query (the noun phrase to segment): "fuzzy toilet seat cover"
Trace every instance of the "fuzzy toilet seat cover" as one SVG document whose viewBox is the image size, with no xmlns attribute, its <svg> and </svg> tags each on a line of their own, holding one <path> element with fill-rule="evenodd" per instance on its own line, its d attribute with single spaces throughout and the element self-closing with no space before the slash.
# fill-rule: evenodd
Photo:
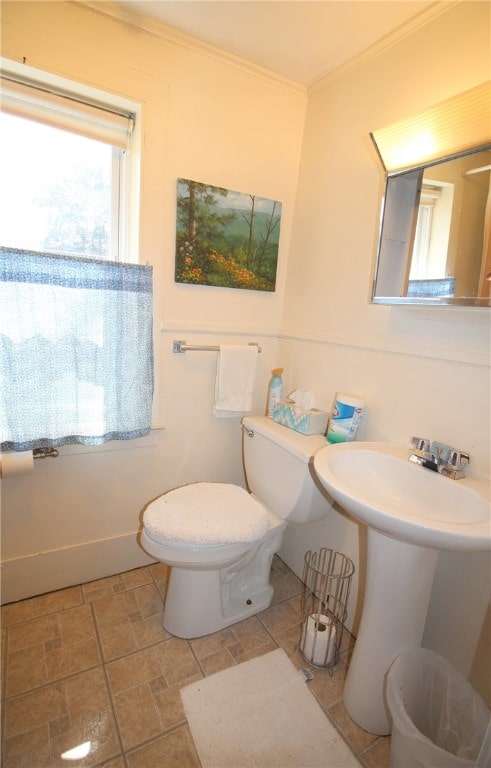
<svg viewBox="0 0 491 768">
<path fill-rule="evenodd" d="M 144 527 L 153 539 L 164 543 L 217 545 L 244 542 L 255 542 L 263 537 L 269 527 L 269 516 L 266 509 L 241 487 L 232 484 L 199 482 L 179 487 L 167 492 L 149 504 L 144 513 Z"/>
</svg>

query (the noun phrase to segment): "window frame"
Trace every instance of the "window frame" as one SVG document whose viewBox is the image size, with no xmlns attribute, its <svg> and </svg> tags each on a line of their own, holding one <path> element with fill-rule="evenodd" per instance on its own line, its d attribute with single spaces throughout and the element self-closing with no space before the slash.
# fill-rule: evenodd
<svg viewBox="0 0 491 768">
<path fill-rule="evenodd" d="M 127 137 L 124 145 L 120 144 L 120 148 L 125 154 L 122 163 L 120 158 L 115 163 L 115 154 L 122 155 L 113 148 L 113 183 L 117 185 L 118 195 L 113 192 L 111 216 L 113 225 L 117 220 L 117 227 L 111 230 L 110 256 L 111 260 L 130 263 L 139 263 L 140 182 L 141 106 L 125 98 L 100 90 L 79 82 L 72 81 L 32 67 L 0 57 L 0 69 L 2 77 L 32 88 L 41 99 L 43 93 L 47 93 L 47 99 L 61 95 L 69 103 L 71 98 L 75 112 L 80 103 L 82 111 L 85 107 L 95 109 L 110 116 L 116 114 L 131 117 L 133 128 Z M 113 251 L 113 238 L 117 239 L 117 259 Z M 38 122 L 44 122 L 34 115 L 30 117 L 26 114 L 23 116 Z M 70 127 L 58 126 L 64 130 L 70 131 Z M 117 148 L 110 140 L 104 139 L 107 143 Z M 85 133 L 81 130 L 72 132 Z M 12 112 L 8 107 L 5 111 Z"/>
</svg>

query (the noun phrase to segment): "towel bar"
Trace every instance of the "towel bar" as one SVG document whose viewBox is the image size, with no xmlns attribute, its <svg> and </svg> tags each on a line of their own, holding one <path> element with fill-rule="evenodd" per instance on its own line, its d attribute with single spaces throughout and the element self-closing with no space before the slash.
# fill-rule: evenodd
<svg viewBox="0 0 491 768">
<path fill-rule="evenodd" d="M 173 340 L 173 353 L 183 353 L 187 351 L 219 351 L 220 347 L 217 345 L 189 345 L 183 340 Z M 251 346 L 256 346 L 259 354 L 261 351 L 261 346 L 257 343 L 250 342 L 248 345 Z"/>
</svg>

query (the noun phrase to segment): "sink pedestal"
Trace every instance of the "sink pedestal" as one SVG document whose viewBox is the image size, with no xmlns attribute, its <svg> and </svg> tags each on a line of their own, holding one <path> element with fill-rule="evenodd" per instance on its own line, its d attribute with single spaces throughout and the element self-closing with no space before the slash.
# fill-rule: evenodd
<svg viewBox="0 0 491 768">
<path fill-rule="evenodd" d="M 368 562 L 366 592 L 360 627 L 343 692 L 344 705 L 351 718 L 366 731 L 379 735 L 387 735 L 391 730 L 384 696 L 386 674 L 394 658 L 409 647 L 419 646 L 422 638 L 438 555 L 437 550 L 397 541 L 368 528 Z"/>
<path fill-rule="evenodd" d="M 344 688 L 344 704 L 353 720 L 366 730 L 382 736 L 390 732 L 389 718 L 384 703 L 385 676 L 392 662 L 403 650 L 421 644 L 439 551 L 491 551 L 490 525 L 491 509 L 488 484 L 468 478 L 456 482 L 408 461 L 408 451 L 391 443 L 361 442 L 353 441 L 324 446 L 314 456 L 314 468 L 322 484 L 332 498 L 358 520 L 368 526 L 368 569 L 365 602 L 359 632 Z"/>
</svg>

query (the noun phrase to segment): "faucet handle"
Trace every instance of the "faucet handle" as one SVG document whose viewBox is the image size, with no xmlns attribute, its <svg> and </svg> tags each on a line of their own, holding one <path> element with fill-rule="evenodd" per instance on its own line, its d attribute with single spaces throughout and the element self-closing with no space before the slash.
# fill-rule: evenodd
<svg viewBox="0 0 491 768">
<path fill-rule="evenodd" d="M 463 470 L 465 465 L 469 464 L 470 458 L 469 454 L 465 452 L 459 451 L 454 449 L 450 449 L 450 455 L 447 463 L 457 470 Z"/>
<path fill-rule="evenodd" d="M 470 462 L 470 457 L 468 453 L 457 450 L 453 448 L 449 448 L 448 453 L 444 461 L 439 462 L 439 472 L 444 475 L 453 479 L 460 479 L 465 477 L 464 470 L 464 466 Z"/>
<path fill-rule="evenodd" d="M 451 454 L 453 450 L 450 446 L 434 440 L 431 444 L 431 452 L 437 458 L 439 463 L 446 464 L 450 462 Z"/>
<path fill-rule="evenodd" d="M 411 437 L 411 442 L 416 448 L 418 450 L 425 452 L 430 452 L 430 440 L 425 438 L 417 437 Z"/>
</svg>

